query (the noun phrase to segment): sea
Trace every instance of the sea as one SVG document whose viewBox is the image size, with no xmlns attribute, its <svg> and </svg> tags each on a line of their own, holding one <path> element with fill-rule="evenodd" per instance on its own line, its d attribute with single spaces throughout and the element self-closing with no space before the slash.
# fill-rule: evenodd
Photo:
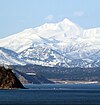
<svg viewBox="0 0 100 105">
<path fill-rule="evenodd" d="M 23 85 L 27 88 L 25 89 L 14 89 L 0 90 L 0 105 L 100 105 L 100 85 L 98 84 L 25 84 L 27 85 Z"/>
</svg>

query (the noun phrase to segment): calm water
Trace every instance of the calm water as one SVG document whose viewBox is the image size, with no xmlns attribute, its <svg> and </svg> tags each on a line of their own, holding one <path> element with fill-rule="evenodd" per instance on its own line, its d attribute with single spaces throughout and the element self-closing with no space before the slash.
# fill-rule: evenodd
<svg viewBox="0 0 100 105">
<path fill-rule="evenodd" d="M 0 90 L 0 105 L 100 105 L 100 85 L 93 84 L 89 85 L 77 85 L 74 84 L 70 85 L 26 85 L 24 86 L 30 89 L 24 89 L 8 90 Z"/>
</svg>

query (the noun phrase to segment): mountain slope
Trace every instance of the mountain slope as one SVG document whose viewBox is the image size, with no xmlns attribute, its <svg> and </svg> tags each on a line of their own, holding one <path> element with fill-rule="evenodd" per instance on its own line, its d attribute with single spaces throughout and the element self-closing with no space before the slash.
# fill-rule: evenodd
<svg viewBox="0 0 100 105">
<path fill-rule="evenodd" d="M 10 65 L 14 65 L 19 64 L 24 65 L 25 64 L 24 60 L 20 59 L 18 56 L 18 54 L 13 51 L 12 51 L 8 49 L 6 49 L 2 47 L 0 47 L 0 64 L 3 65 L 3 64 Z"/>
<path fill-rule="evenodd" d="M 42 65 L 47 66 L 56 66 L 75 67 L 99 67 L 100 65 L 100 28 L 89 29 L 85 30 L 80 27 L 69 20 L 68 19 L 64 19 L 63 21 L 56 23 L 47 23 L 41 26 L 37 27 L 33 29 L 32 28 L 28 29 L 25 30 L 17 34 L 9 36 L 9 37 L 2 39 L 0 39 L 0 46 L 14 51 L 18 54 L 18 60 L 20 57 L 22 61 L 23 58 L 22 64 L 24 60 L 27 63 Z"/>
<path fill-rule="evenodd" d="M 48 84 L 55 83 L 49 80 L 43 76 L 39 74 L 33 73 L 35 72 L 27 73 L 21 72 L 17 70 L 13 70 L 14 74 L 15 74 L 22 84 L 31 84 L 29 83 L 36 84 Z M 24 69 L 24 71 L 25 71 L 25 70 Z"/>
</svg>

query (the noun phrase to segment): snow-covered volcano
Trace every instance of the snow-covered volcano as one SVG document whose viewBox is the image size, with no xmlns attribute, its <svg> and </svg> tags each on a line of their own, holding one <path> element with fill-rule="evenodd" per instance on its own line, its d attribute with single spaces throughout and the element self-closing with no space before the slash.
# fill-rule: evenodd
<svg viewBox="0 0 100 105">
<path fill-rule="evenodd" d="M 0 39 L 0 46 L 13 51 L 17 53 L 18 54 L 18 58 L 27 63 L 42 65 L 47 66 L 56 66 L 75 67 L 96 67 L 100 66 L 100 28 L 88 29 L 86 30 L 80 27 L 69 20 L 68 19 L 64 19 L 63 21 L 56 23 L 47 23 L 41 26 L 34 28 L 27 29 L 21 32 L 2 39 Z M 0 58 L 1 60 L 2 62 L 2 58 Z M 16 60 L 16 55 L 15 58 Z"/>
</svg>

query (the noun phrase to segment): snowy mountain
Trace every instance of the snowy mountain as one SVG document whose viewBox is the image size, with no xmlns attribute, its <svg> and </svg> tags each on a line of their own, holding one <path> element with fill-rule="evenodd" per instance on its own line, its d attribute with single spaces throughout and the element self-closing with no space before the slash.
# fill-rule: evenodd
<svg viewBox="0 0 100 105">
<path fill-rule="evenodd" d="M 0 46 L 11 50 L 17 54 L 17 56 L 14 56 L 15 59 L 18 58 L 18 61 L 21 60 L 21 63 L 28 63 L 41 65 L 48 66 L 56 66 L 75 67 L 99 67 L 100 65 L 100 28 L 87 29 L 87 30 L 84 29 L 75 24 L 69 20 L 68 19 L 64 19 L 63 21 L 56 23 L 47 23 L 41 26 L 34 28 L 35 29 L 30 28 L 23 31 L 14 35 L 12 35 L 3 39 L 0 39 Z M 1 62 L 2 60 L 2 58 L 0 58 Z M 18 64 L 17 61 L 16 64 Z"/>
<path fill-rule="evenodd" d="M 33 28 L 27 29 L 17 34 L 9 36 L 9 37 L 2 39 L 0 39 L 0 46 L 2 46 L 6 48 L 8 48 L 14 51 L 19 52 L 20 52 L 29 47 L 33 45 L 33 44 L 37 44 L 35 45 L 39 44 L 47 42 L 46 43 L 52 42 L 51 43 L 55 42 L 54 41 L 54 40 L 59 39 L 63 41 L 63 38 L 65 41 L 65 39 L 73 37 L 72 38 L 76 37 L 75 38 L 79 36 L 81 33 L 81 31 L 82 29 L 67 19 L 65 19 L 61 22 L 57 23 L 47 23 L 39 27 L 32 29 Z"/>
</svg>

